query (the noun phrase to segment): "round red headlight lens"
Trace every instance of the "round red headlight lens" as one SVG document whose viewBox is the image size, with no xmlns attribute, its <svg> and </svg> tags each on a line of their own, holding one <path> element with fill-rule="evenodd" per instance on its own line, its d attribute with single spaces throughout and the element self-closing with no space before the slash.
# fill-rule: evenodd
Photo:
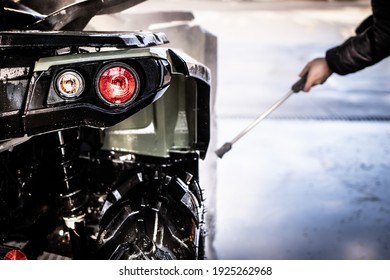
<svg viewBox="0 0 390 280">
<path fill-rule="evenodd" d="M 98 76 L 98 84 L 97 82 L 98 91 L 103 100 L 111 105 L 124 105 L 129 103 L 134 100 L 138 92 L 138 87 L 139 81 L 138 77 L 133 69 L 126 65 L 116 65 L 109 66 L 104 68 L 103 69 Z"/>
<path fill-rule="evenodd" d="M 5 256 L 4 255 L 4 260 L 27 260 L 27 256 L 22 252 L 19 250 L 12 250 L 8 252 L 7 252 Z"/>
</svg>

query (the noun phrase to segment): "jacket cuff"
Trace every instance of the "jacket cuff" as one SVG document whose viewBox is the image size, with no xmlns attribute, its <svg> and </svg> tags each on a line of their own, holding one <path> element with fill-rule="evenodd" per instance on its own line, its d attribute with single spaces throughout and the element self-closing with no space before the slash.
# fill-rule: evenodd
<svg viewBox="0 0 390 280">
<path fill-rule="evenodd" d="M 344 69 L 340 62 L 341 61 L 342 61 L 339 56 L 339 47 L 335 47 L 326 51 L 325 58 L 326 61 L 331 71 L 340 75 L 346 75 L 350 73 L 350 72 Z"/>
</svg>

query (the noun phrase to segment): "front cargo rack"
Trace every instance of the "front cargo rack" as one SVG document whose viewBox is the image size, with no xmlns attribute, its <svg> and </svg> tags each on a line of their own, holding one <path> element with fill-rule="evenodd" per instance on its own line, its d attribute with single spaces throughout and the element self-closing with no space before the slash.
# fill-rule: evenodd
<svg viewBox="0 0 390 280">
<path fill-rule="evenodd" d="M 0 50 L 23 49 L 77 47 L 85 47 L 83 46 L 99 48 L 107 47 L 126 48 L 142 48 L 155 46 L 165 44 L 169 42 L 165 34 L 161 32 L 155 32 L 157 33 L 140 31 L 118 32 L 72 31 L 44 31 L 33 30 L 29 31 L 0 31 Z"/>
</svg>

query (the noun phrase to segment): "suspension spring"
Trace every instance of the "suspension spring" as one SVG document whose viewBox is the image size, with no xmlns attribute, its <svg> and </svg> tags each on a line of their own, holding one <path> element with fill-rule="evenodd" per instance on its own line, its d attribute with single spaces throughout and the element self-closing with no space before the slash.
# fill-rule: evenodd
<svg viewBox="0 0 390 280">
<path fill-rule="evenodd" d="M 85 190 L 81 187 L 80 178 L 81 172 L 76 166 L 76 160 L 78 156 L 80 138 L 78 129 L 70 129 L 72 130 L 58 131 L 58 136 L 59 144 L 58 148 L 60 153 L 60 160 L 59 165 L 62 184 L 59 190 L 59 201 L 60 213 L 70 233 L 70 240 L 74 259 L 84 259 L 88 258 L 87 242 L 87 238 L 85 226 L 86 205 L 88 200 Z"/>
<path fill-rule="evenodd" d="M 78 130 L 74 129 L 72 130 L 62 131 L 58 131 L 58 135 L 60 156 L 60 174 L 62 182 L 62 185 L 59 191 L 59 196 L 61 208 L 61 214 L 67 219 L 77 217 L 79 220 L 84 214 L 84 207 L 87 201 L 87 198 L 84 191 L 80 186 L 80 171 L 76 169 L 75 163 L 78 153 L 78 143 L 79 139 Z"/>
</svg>

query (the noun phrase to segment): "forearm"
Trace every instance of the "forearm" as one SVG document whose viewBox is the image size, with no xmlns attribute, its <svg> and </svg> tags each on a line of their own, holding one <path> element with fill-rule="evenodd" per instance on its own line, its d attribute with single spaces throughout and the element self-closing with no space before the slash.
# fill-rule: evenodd
<svg viewBox="0 0 390 280">
<path fill-rule="evenodd" d="M 356 72 L 377 63 L 386 57 L 390 55 L 390 0 L 378 0 L 376 1 L 372 1 L 373 13 L 373 18 L 372 25 L 367 27 L 364 31 L 348 39 L 347 41 L 340 45 L 327 51 L 326 56 L 326 61 L 333 72 L 343 75 Z"/>
<path fill-rule="evenodd" d="M 376 63 L 374 59 L 375 55 L 374 50 L 371 43 L 370 35 L 365 33 L 369 32 L 368 31 L 363 34 L 350 38 L 341 45 L 328 50 L 325 57 L 327 63 L 330 69 L 334 72 L 340 75 L 344 75 L 356 72 L 363 69 Z"/>
</svg>

